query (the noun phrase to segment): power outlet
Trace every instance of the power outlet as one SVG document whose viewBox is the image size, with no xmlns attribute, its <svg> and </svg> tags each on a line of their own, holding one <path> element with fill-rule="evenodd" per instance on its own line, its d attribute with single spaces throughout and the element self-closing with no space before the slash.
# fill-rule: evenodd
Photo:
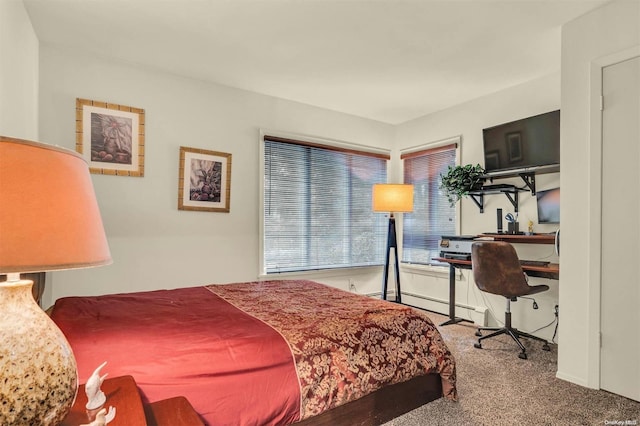
<svg viewBox="0 0 640 426">
<path fill-rule="evenodd" d="M 349 279 L 349 291 L 353 292 L 357 292 L 357 289 L 355 283 L 352 279 Z"/>
</svg>

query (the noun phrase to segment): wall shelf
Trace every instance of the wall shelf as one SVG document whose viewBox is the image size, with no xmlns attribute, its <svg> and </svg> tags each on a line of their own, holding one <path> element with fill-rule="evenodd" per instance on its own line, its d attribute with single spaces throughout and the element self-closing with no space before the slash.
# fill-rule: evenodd
<svg viewBox="0 0 640 426">
<path fill-rule="evenodd" d="M 490 194 L 499 194 L 501 193 L 505 195 L 514 207 L 514 211 L 518 213 L 519 192 L 528 191 L 525 189 L 518 188 L 513 185 L 506 185 L 499 188 L 485 188 L 469 192 L 469 195 L 474 203 L 479 207 L 480 213 L 484 213 L 484 196 Z"/>
<path fill-rule="evenodd" d="M 484 178 L 490 180 L 491 183 L 495 179 L 502 178 L 507 178 L 520 177 L 532 195 L 535 195 L 536 193 L 535 172 L 512 172 L 514 173 L 497 175 L 489 174 L 485 175 Z"/>
<path fill-rule="evenodd" d="M 490 194 L 504 194 L 514 207 L 515 212 L 518 212 L 519 192 L 531 192 L 531 196 L 536 194 L 536 185 L 535 178 L 536 174 L 556 173 L 560 171 L 560 164 L 551 164 L 553 165 L 540 166 L 495 172 L 488 173 L 483 176 L 484 180 L 490 182 L 490 185 L 486 185 L 477 190 L 471 191 L 468 194 L 480 210 L 480 214 L 484 212 L 484 196 Z M 493 185 L 494 180 L 499 179 L 520 177 L 524 183 L 523 188 L 510 184 L 503 184 Z"/>
<path fill-rule="evenodd" d="M 484 196 L 490 194 L 504 194 L 512 204 L 515 212 L 518 212 L 519 197 L 518 193 L 530 191 L 532 195 L 536 195 L 535 172 L 517 172 L 503 173 L 499 175 L 485 175 L 485 180 L 487 179 L 491 182 L 499 178 L 506 178 L 519 177 L 524 181 L 525 187 L 519 187 L 509 184 L 490 185 L 484 186 L 480 189 L 472 191 L 468 194 L 483 214 L 484 210 Z"/>
</svg>

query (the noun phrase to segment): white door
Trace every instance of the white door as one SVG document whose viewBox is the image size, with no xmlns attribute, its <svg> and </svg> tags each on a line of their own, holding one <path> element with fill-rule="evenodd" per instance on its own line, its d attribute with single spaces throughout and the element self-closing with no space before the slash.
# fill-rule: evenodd
<svg viewBox="0 0 640 426">
<path fill-rule="evenodd" d="M 640 56 L 603 68 L 603 104 L 602 127 L 603 131 L 602 174 L 602 251 L 601 320 L 602 343 L 601 354 L 600 385 L 602 389 L 640 401 L 640 182 Z"/>
</svg>

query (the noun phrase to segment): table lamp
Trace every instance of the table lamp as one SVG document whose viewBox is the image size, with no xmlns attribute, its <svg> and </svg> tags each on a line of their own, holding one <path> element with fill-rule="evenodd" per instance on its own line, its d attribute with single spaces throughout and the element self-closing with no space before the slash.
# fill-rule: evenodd
<svg viewBox="0 0 640 426">
<path fill-rule="evenodd" d="M 76 362 L 70 346 L 63 334 L 34 300 L 31 293 L 32 281 L 20 279 L 20 273 L 48 271 L 101 266 L 112 262 L 87 164 L 79 154 L 65 149 L 39 143 L 0 136 L 0 274 L 7 274 L 7 281 L 0 284 L 0 369 L 2 376 L 0 383 L 0 425 L 55 425 L 61 422 L 69 411 L 75 399 L 78 385 Z"/>
<path fill-rule="evenodd" d="M 400 277 L 398 263 L 398 256 L 396 232 L 394 213 L 409 212 L 413 212 L 413 185 L 407 184 L 374 184 L 373 189 L 373 211 L 390 213 L 389 218 L 386 257 L 383 273 L 382 299 L 386 301 L 389 267 L 390 253 L 392 249 L 394 250 L 396 293 L 396 302 L 401 303 L 401 298 Z"/>
</svg>

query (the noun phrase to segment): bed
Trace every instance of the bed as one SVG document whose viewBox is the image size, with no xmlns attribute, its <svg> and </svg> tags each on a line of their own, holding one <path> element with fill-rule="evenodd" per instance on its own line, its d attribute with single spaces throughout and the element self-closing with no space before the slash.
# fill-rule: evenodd
<svg viewBox="0 0 640 426">
<path fill-rule="evenodd" d="M 456 399 L 455 361 L 436 328 L 426 315 L 413 308 L 351 293 L 308 280 L 284 280 L 216 285 L 90 297 L 68 297 L 57 300 L 50 315 L 67 337 L 76 357 L 80 383 L 84 383 L 96 367 L 107 361 L 104 371 L 110 376 L 133 375 L 146 403 L 176 396 L 185 396 L 208 425 L 341 424 L 379 424 L 436 398 Z"/>
</svg>

